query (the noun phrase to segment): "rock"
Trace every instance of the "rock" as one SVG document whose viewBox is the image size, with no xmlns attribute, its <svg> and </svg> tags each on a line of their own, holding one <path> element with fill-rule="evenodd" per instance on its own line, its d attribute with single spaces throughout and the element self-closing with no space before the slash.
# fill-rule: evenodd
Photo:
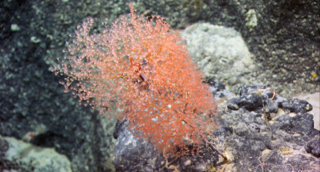
<svg viewBox="0 0 320 172">
<path fill-rule="evenodd" d="M 209 155 L 210 150 L 204 144 L 203 148 L 203 154 L 196 156 L 179 157 L 171 168 L 182 171 L 204 171 L 209 169 L 210 165 L 215 164 L 214 167 L 218 170 L 223 168 L 228 171 L 255 171 L 262 169 L 272 171 L 315 171 L 319 169 L 317 165 L 320 161 L 317 157 L 318 145 L 318 140 L 313 138 L 319 136 L 320 132 L 314 129 L 312 115 L 303 111 L 291 112 L 280 105 L 291 100 L 275 94 L 272 89 L 262 85 L 250 85 L 241 87 L 237 96 L 229 99 L 228 109 L 223 108 L 219 109 L 219 115 L 214 117 L 219 125 L 217 129 L 212 132 L 212 141 L 216 147 L 229 157 L 231 161 L 229 164 L 217 165 L 217 159 Z M 154 162 L 162 164 L 167 164 L 167 160 L 154 151 L 151 145 L 137 139 L 128 131 L 122 129 L 116 126 L 117 148 L 115 156 L 115 165 L 119 171 L 133 170 L 142 171 L 164 171 L 168 169 L 166 165 L 156 166 Z M 225 87 L 221 87 L 219 83 L 210 82 L 214 95 L 219 95 Z M 303 101 L 295 101 L 296 105 L 303 107 L 307 104 Z M 315 157 L 311 157 L 302 148 L 315 155 Z M 272 114 L 272 119 L 267 116 L 271 114 Z M 215 152 L 211 154 L 217 156 Z M 178 163 L 181 166 L 177 167 Z"/>
<path fill-rule="evenodd" d="M 11 24 L 10 29 L 12 32 L 16 32 L 20 31 L 20 27 L 16 24 Z"/>
<path fill-rule="evenodd" d="M 235 100 L 239 100 L 237 99 L 233 99 L 227 106 L 228 109 L 233 110 L 238 110 L 239 108 L 239 107 L 237 103 L 235 103 Z"/>
<path fill-rule="evenodd" d="M 194 62 L 196 62 L 206 77 L 213 78 L 218 81 L 222 82 L 223 81 L 229 84 L 233 85 L 241 83 L 243 84 L 247 84 L 245 78 L 246 73 L 253 72 L 254 66 L 252 56 L 242 38 L 240 33 L 231 28 L 220 26 L 212 25 L 208 23 L 198 23 L 192 25 L 188 27 L 181 33 L 182 37 L 186 42 L 188 50 Z"/>
<path fill-rule="evenodd" d="M 248 94 L 254 93 L 260 95 L 264 94 L 263 93 L 268 95 L 269 98 L 269 89 L 265 89 L 268 88 L 264 85 L 260 84 L 255 84 L 253 85 L 245 85 L 240 87 L 238 94 L 240 96 L 244 96 Z M 263 92 L 266 91 L 268 92 Z"/>
<path fill-rule="evenodd" d="M 319 158 L 320 156 L 320 135 L 317 136 L 311 140 L 306 144 L 305 149 L 308 153 L 310 153 L 315 156 Z"/>
<path fill-rule="evenodd" d="M 257 16 L 256 15 L 256 11 L 254 9 L 250 9 L 246 14 L 246 20 L 245 18 L 246 24 L 245 24 L 249 29 L 249 31 L 253 31 L 253 29 L 257 26 L 258 22 Z"/>
<path fill-rule="evenodd" d="M 228 105 L 228 109 L 220 112 L 221 116 L 217 119 L 220 125 L 217 130 L 219 133 L 214 133 L 214 141 L 219 145 L 233 157 L 233 161 L 224 168 L 230 171 L 257 171 L 258 169 L 270 171 L 315 171 L 319 170 L 320 159 L 311 157 L 303 150 L 303 146 L 307 150 L 316 152 L 316 146 L 311 147 L 307 145 L 314 145 L 318 140 L 309 141 L 320 134 L 320 131 L 313 129 L 313 116 L 305 111 L 291 111 L 283 107 L 282 104 L 290 101 L 292 99 L 287 99 L 276 94 L 269 88 L 262 85 L 248 85 L 240 88 L 238 95 L 234 98 L 230 99 Z M 296 106 L 305 108 L 308 103 L 300 100 L 294 100 Z M 232 132 L 222 129 L 228 127 L 232 127 Z M 259 95 L 261 104 L 257 98 L 251 95 Z"/>
<path fill-rule="evenodd" d="M 43 148 L 32 145 L 18 140 L 14 138 L 6 137 L 0 137 L 0 143 L 3 145 L 4 142 L 6 142 L 1 154 L 2 154 L 2 160 L 10 162 L 12 164 L 17 164 L 21 167 L 18 168 L 28 171 L 39 172 L 50 172 L 54 171 L 65 172 L 72 172 L 71 168 L 71 164 L 67 157 L 58 153 L 52 148 Z M 3 154 L 4 151 L 4 156 Z"/>
<path fill-rule="evenodd" d="M 292 98 L 290 99 L 289 99 L 281 103 L 281 106 L 282 108 L 290 110 L 291 112 L 300 113 L 304 113 L 312 110 L 312 105 L 306 101 L 305 100 L 301 100 L 296 98 Z"/>
<path fill-rule="evenodd" d="M 85 2 L 81 0 L 76 2 L 57 1 L 53 3 L 49 1 L 21 1 L 3 0 L 0 4 L 0 17 L 1 29 L 0 39 L 2 43 L 0 47 L 1 56 L 0 61 L 0 69 L 1 73 L 0 82 L 0 107 L 1 111 L 0 120 L 0 135 L 13 137 L 21 140 L 23 139 L 35 145 L 42 147 L 49 147 L 54 149 L 70 158 L 72 170 L 84 172 L 105 171 L 112 170 L 112 163 L 109 163 L 114 149 L 113 131 L 114 121 L 107 117 L 101 116 L 97 116 L 97 111 L 91 109 L 80 105 L 77 99 L 70 94 L 66 94 L 63 87 L 58 83 L 62 77 L 54 77 L 54 75 L 50 70 L 51 65 L 55 64 L 56 58 L 63 56 L 62 50 L 70 34 L 74 32 L 76 25 L 82 22 L 85 16 L 89 14 L 89 11 L 96 12 L 99 6 L 108 6 L 125 2 L 116 2 L 106 1 L 101 4 L 101 2 Z M 37 128 L 38 124 L 46 126 L 46 131 L 42 133 L 37 133 Z M 111 11 L 103 7 L 102 13 L 112 13 Z M 113 19 L 106 17 L 112 21 L 119 15 L 114 15 Z M 78 7 L 84 10 L 77 11 Z M 54 9 L 54 15 L 51 9 Z M 29 137 L 33 139 L 24 139 Z M 127 4 L 123 5 L 128 8 Z"/>
<path fill-rule="evenodd" d="M 124 122 L 120 123 L 118 121 L 114 135 L 117 139 L 114 156 L 115 155 L 114 163 L 117 171 L 141 171 L 150 172 L 164 168 L 166 163 L 165 158 L 160 155 L 152 146 L 152 145 L 145 142 L 145 141 L 138 138 L 133 135 L 134 134 L 127 129 L 128 122 Z"/>
<path fill-rule="evenodd" d="M 320 92 L 314 92 L 316 93 L 308 94 L 302 94 L 295 96 L 295 97 L 299 99 L 308 101 L 312 106 L 313 107 L 311 111 L 308 113 L 313 114 L 314 126 L 315 129 L 320 130 Z"/>
<path fill-rule="evenodd" d="M 191 156 L 191 155 L 176 159 L 171 158 L 167 159 L 153 147 L 153 145 L 149 143 L 134 136 L 130 130 L 128 130 L 128 122 L 118 122 L 116 128 L 114 135 L 117 139 L 117 141 L 114 155 L 115 157 L 113 162 L 117 171 L 127 172 L 136 171 L 142 172 L 165 171 L 175 170 L 188 171 L 204 171 L 214 164 L 216 164 L 218 160 L 218 156 L 214 150 L 206 148 L 203 148 L 199 154 Z"/>
<path fill-rule="evenodd" d="M 214 96 L 215 100 L 220 100 L 221 98 L 225 98 L 229 100 L 230 99 L 236 96 L 234 94 L 232 91 L 227 90 L 225 85 L 222 83 L 211 78 L 210 78 L 205 81 L 209 86 L 210 90 Z"/>
<path fill-rule="evenodd" d="M 243 107 L 248 110 L 251 111 L 257 110 L 263 108 L 263 110 L 269 113 L 270 112 L 275 112 L 278 110 L 278 106 L 276 102 L 269 100 L 272 98 L 273 94 L 269 89 L 262 85 L 251 85 L 247 86 L 244 86 L 240 88 L 239 92 L 239 96 L 236 97 L 230 100 L 228 106 L 229 109 L 234 110 L 235 106 L 236 105 L 240 107 Z"/>
<path fill-rule="evenodd" d="M 16 162 L 9 161 L 5 156 L 7 151 L 9 150 L 9 143 L 4 139 L 0 138 L 0 171 L 3 172 L 11 170 L 12 171 L 28 171 L 28 170 L 24 168 Z"/>
<path fill-rule="evenodd" d="M 260 95 L 254 94 L 248 94 L 244 95 L 239 98 L 235 98 L 230 101 L 235 104 L 236 104 L 240 107 L 243 107 L 250 111 L 252 111 L 258 109 L 262 107 L 262 97 Z"/>
<path fill-rule="evenodd" d="M 269 89 L 271 88 L 268 88 L 262 85 L 250 85 L 248 86 L 240 87 L 239 96 L 234 98 L 229 101 L 228 108 L 232 110 L 236 110 L 237 106 L 246 108 L 246 109 L 250 111 L 260 109 L 262 108 L 263 111 L 267 113 L 276 113 L 278 110 L 278 108 L 283 108 L 284 110 L 288 110 L 289 112 L 302 113 L 308 112 L 312 110 L 312 105 L 306 101 L 295 98 L 286 99 L 278 95 L 274 92 Z"/>
<path fill-rule="evenodd" d="M 39 44 L 41 41 L 41 39 L 34 36 L 33 35 L 30 39 L 31 42 L 35 44 Z"/>
</svg>

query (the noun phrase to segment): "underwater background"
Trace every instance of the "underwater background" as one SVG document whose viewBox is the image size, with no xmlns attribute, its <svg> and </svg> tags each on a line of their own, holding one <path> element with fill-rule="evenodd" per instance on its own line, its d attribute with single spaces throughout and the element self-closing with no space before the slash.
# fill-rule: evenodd
<svg viewBox="0 0 320 172">
<path fill-rule="evenodd" d="M 236 95 L 243 85 L 262 84 L 272 88 L 275 93 L 285 98 L 297 97 L 301 99 L 306 99 L 312 104 L 314 120 L 318 116 L 312 127 L 303 131 L 301 145 L 305 145 L 312 137 L 319 136 L 320 125 L 319 121 L 320 73 L 320 2 L 313 0 L 281 0 L 277 1 L 233 0 L 137 0 L 133 1 L 121 0 L 1 0 L 0 5 L 0 149 L 0 171 L 77 171 L 86 172 L 113 171 L 121 169 L 114 166 L 114 151 L 116 143 L 114 136 L 114 128 L 117 120 L 100 115 L 97 111 L 79 104 L 77 98 L 73 97 L 72 93 L 65 93 L 64 88 L 58 82 L 64 78 L 54 75 L 51 68 L 57 63 L 56 58 L 64 56 L 63 51 L 66 47 L 66 42 L 70 40 L 77 26 L 90 16 L 95 20 L 93 32 L 99 33 L 104 27 L 103 23 L 110 25 L 121 15 L 129 13 L 129 3 L 132 2 L 138 14 L 142 14 L 146 16 L 159 15 L 165 18 L 174 30 L 179 30 L 193 59 L 209 78 L 224 85 L 228 90 Z M 315 164 L 310 166 L 319 171 L 318 160 L 306 160 Z M 250 169 L 263 171 L 262 167 L 251 163 Z M 213 39 L 217 44 L 204 44 L 196 45 L 192 43 L 207 42 Z M 202 61 L 207 56 L 213 56 L 219 58 L 216 62 L 212 59 Z M 214 53 L 204 48 L 211 46 L 215 49 Z M 221 40 L 230 42 L 220 44 Z M 44 159 L 51 160 L 44 163 Z M 294 167 L 292 171 L 298 170 Z"/>
</svg>

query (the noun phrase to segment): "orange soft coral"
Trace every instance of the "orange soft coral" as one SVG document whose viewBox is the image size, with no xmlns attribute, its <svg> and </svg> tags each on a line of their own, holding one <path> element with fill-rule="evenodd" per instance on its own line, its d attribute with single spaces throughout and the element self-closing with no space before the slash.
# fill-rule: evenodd
<svg viewBox="0 0 320 172">
<path fill-rule="evenodd" d="M 68 47 L 66 60 L 60 60 L 63 66 L 57 71 L 67 76 L 64 84 L 67 89 L 71 89 L 83 101 L 88 102 L 103 113 L 111 107 L 110 102 L 116 102 L 117 108 L 124 110 L 117 115 L 120 120 L 127 119 L 135 134 L 153 143 L 160 152 L 171 155 L 176 155 L 176 149 L 182 150 L 188 142 L 198 146 L 202 140 L 206 138 L 206 128 L 213 123 L 208 116 L 214 108 L 212 96 L 207 86 L 202 81 L 202 73 L 196 68 L 178 34 L 171 29 L 164 19 L 158 16 L 154 16 L 149 20 L 143 16 L 137 15 L 131 5 L 131 13 L 127 16 L 123 16 L 113 23 L 112 27 L 98 34 L 88 34 L 94 21 L 89 18 L 83 25 L 78 27 L 75 40 Z"/>
</svg>

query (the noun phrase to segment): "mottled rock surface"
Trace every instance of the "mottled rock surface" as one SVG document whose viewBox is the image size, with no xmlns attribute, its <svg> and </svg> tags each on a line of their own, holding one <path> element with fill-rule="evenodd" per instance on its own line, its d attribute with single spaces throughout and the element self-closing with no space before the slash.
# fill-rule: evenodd
<svg viewBox="0 0 320 172">
<path fill-rule="evenodd" d="M 233 156 L 233 161 L 225 167 L 227 171 L 261 171 L 265 170 L 270 171 L 316 171 L 320 169 L 319 165 L 320 161 L 317 157 L 317 154 L 311 151 L 317 152 L 317 146 L 308 147 L 307 145 L 313 145 L 315 141 L 309 142 L 315 137 L 319 137 L 320 133 L 319 130 L 314 129 L 313 115 L 307 113 L 313 108 L 308 102 L 297 99 L 286 99 L 276 94 L 269 88 L 262 85 L 255 85 L 251 86 L 245 86 L 240 89 L 238 95 L 234 98 L 229 99 L 227 108 L 221 107 L 220 126 L 218 130 L 214 132 L 216 137 L 214 140 L 219 140 L 218 144 Z M 228 107 L 232 104 L 238 105 L 238 109 Z"/>
<path fill-rule="evenodd" d="M 308 142 L 306 146 L 305 145 L 305 150 L 309 153 L 310 153 L 317 157 L 320 157 L 320 137 L 319 135 L 317 136 Z"/>
<path fill-rule="evenodd" d="M 226 0 L 207 1 L 203 0 L 192 0 L 188 1 L 180 0 L 175 1 L 165 0 L 160 2 L 154 1 L 137 1 L 138 10 L 142 13 L 147 9 L 149 14 L 159 14 L 168 18 L 168 22 L 174 26 L 180 28 L 184 28 L 200 21 L 216 25 L 232 28 L 241 33 L 250 51 L 254 56 L 254 60 L 258 68 L 257 72 L 249 73 L 250 77 L 255 78 L 261 83 L 272 86 L 277 92 L 285 97 L 291 97 L 293 93 L 309 92 L 313 93 L 319 91 L 320 77 L 320 45 L 319 47 L 320 37 L 319 27 L 320 19 L 319 15 L 320 7 L 320 2 L 312 0 L 290 0 L 268 1 L 244 0 L 234 0 L 230 1 Z"/>
<path fill-rule="evenodd" d="M 236 31 L 232 28 L 223 27 L 223 26 L 212 25 L 208 23 L 197 23 L 186 28 L 181 34 L 186 43 L 188 51 L 193 60 L 199 67 L 201 71 L 203 71 L 205 76 L 233 86 L 237 85 L 249 84 L 250 78 L 246 76 L 254 71 L 255 67 L 253 59 L 253 55 L 249 52 L 248 48 L 242 37 L 240 33 Z"/>
<path fill-rule="evenodd" d="M 0 168 L 1 171 L 11 170 L 15 170 L 29 172 L 51 172 L 55 171 L 64 172 L 72 172 L 70 162 L 66 156 L 58 153 L 52 148 L 44 148 L 38 147 L 28 143 L 23 142 L 13 138 L 7 137 L 0 137 L 0 143 L 4 146 L 1 150 L 0 158 L 2 162 Z"/>
<path fill-rule="evenodd" d="M 288 99 L 278 95 L 269 88 L 263 85 L 257 85 L 243 86 L 236 95 L 230 96 L 222 96 L 218 93 L 226 92 L 221 85 L 211 81 L 211 90 L 215 90 L 216 99 L 220 102 L 218 114 L 214 117 L 220 126 L 214 131 L 212 131 L 212 141 L 217 147 L 222 152 L 228 157 L 231 162 L 227 163 L 223 162 L 221 157 L 212 159 L 213 154 L 216 158 L 218 153 L 214 152 L 207 156 L 183 157 L 170 164 L 181 171 L 206 171 L 213 168 L 222 169 L 228 171 L 315 171 L 320 170 L 319 147 L 318 141 L 320 134 L 319 130 L 314 129 L 313 115 L 307 113 L 313 108 L 308 102 L 297 99 Z M 129 131 L 119 128 L 116 129 L 118 138 L 115 155 L 115 164 L 116 168 L 126 171 L 125 169 L 141 171 L 173 171 L 164 165 L 166 160 L 154 151 L 151 146 L 142 141 L 139 142 Z M 183 163 L 188 161 L 191 164 L 197 164 L 201 166 L 184 166 Z M 203 146 L 204 153 L 210 149 L 210 147 Z M 231 107 L 230 108 L 230 104 L 235 104 Z"/>
<path fill-rule="evenodd" d="M 303 94 L 303 93 L 296 96 L 295 97 L 299 99 L 308 101 L 313 106 L 312 111 L 309 112 L 312 114 L 313 114 L 314 124 L 314 128 L 318 130 L 320 130 L 320 92 L 314 92 L 316 93 L 308 94 Z"/>
<path fill-rule="evenodd" d="M 213 150 L 209 148 L 202 147 L 200 154 L 185 156 L 179 159 L 173 158 L 168 159 L 164 157 L 149 143 L 134 136 L 130 130 L 128 130 L 127 122 L 119 123 L 118 121 L 114 135 L 117 140 L 115 151 L 114 153 L 115 157 L 114 161 L 115 167 L 117 171 L 129 172 L 134 171 L 140 172 L 167 171 L 181 170 L 182 171 L 205 171 L 209 166 L 213 166 L 217 163 L 218 159 L 217 153 Z"/>
</svg>

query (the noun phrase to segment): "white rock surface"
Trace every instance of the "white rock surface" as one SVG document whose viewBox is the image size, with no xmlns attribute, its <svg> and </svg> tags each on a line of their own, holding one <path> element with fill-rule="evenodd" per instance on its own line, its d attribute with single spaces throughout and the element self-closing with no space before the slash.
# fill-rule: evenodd
<svg viewBox="0 0 320 172">
<path fill-rule="evenodd" d="M 4 137 L 0 136 L 0 139 L 4 139 L 9 143 L 9 148 L 5 154 L 4 159 L 15 164 L 19 164 L 19 166 L 24 167 L 26 170 L 36 172 L 50 172 L 54 171 L 59 172 L 72 172 L 71 168 L 71 164 L 68 158 L 64 155 L 58 153 L 52 148 L 44 148 L 32 145 L 32 144 L 21 141 L 11 137 Z"/>
<path fill-rule="evenodd" d="M 236 31 L 232 28 L 228 28 L 221 26 L 212 25 L 207 23 L 200 23 L 189 26 L 180 34 L 187 44 L 187 48 L 194 62 L 196 62 L 206 77 L 213 78 L 221 82 L 232 85 L 238 84 L 248 84 L 248 79 L 244 76 L 248 73 L 252 71 L 255 67 L 252 57 L 253 57 L 241 36 L 239 32 Z"/>
</svg>

